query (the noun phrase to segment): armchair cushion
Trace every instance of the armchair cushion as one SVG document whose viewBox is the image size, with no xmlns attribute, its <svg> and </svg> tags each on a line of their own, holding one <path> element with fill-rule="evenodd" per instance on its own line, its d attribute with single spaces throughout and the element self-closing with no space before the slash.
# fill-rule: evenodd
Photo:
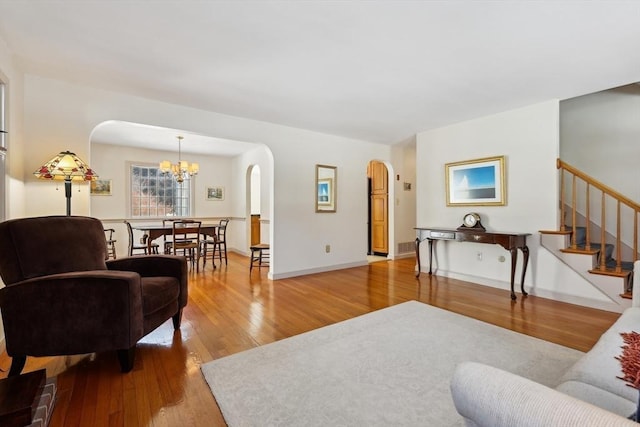
<svg viewBox="0 0 640 427">
<path fill-rule="evenodd" d="M 141 255 L 106 261 L 107 268 L 112 271 L 133 271 L 139 274 L 143 278 L 156 277 L 173 277 L 179 282 L 179 288 L 178 302 L 181 308 L 186 305 L 188 297 L 188 271 L 186 262 L 184 257 L 171 255 Z"/>
<path fill-rule="evenodd" d="M 163 308 L 169 303 L 175 303 L 176 309 L 179 295 L 179 288 L 177 285 L 177 280 L 172 277 L 161 276 L 159 277 L 149 277 L 141 279 L 142 283 L 143 311 L 145 315 L 149 315 Z"/>
</svg>

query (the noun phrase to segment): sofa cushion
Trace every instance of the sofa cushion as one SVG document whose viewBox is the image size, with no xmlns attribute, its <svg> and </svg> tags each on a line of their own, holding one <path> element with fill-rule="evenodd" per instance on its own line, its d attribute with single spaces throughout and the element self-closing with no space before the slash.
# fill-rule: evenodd
<svg viewBox="0 0 640 427">
<path fill-rule="evenodd" d="M 142 284 L 143 312 L 145 317 L 158 311 L 170 304 L 175 303 L 178 299 L 180 288 L 178 280 L 174 277 L 160 276 L 158 277 L 143 277 L 141 280 Z"/>
<path fill-rule="evenodd" d="M 635 412 L 636 408 L 637 402 L 627 400 L 627 399 L 591 385 L 575 381 L 568 381 L 559 385 L 556 390 L 622 416 L 626 417 Z"/>
<path fill-rule="evenodd" d="M 638 398 L 638 390 L 629 387 L 625 381 L 618 379 L 622 374 L 620 362 L 615 358 L 621 354 L 623 342 L 620 332 L 640 331 L 640 307 L 632 307 L 625 310 L 621 316 L 601 337 L 591 350 L 575 363 L 565 374 L 561 379 L 561 383 L 572 381 L 591 385 L 623 398 L 631 402 L 636 402 Z"/>
</svg>

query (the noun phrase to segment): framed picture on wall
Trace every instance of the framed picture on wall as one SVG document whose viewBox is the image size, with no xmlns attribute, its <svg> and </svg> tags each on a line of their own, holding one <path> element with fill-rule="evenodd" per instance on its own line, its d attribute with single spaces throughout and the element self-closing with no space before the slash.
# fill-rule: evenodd
<svg viewBox="0 0 640 427">
<path fill-rule="evenodd" d="M 220 186 L 215 186 L 211 187 L 207 187 L 206 198 L 209 201 L 220 201 L 224 200 L 224 187 Z"/>
<path fill-rule="evenodd" d="M 90 195 L 108 196 L 112 195 L 112 179 L 98 179 L 90 182 Z"/>
<path fill-rule="evenodd" d="M 447 206 L 487 206 L 494 205 L 499 206 L 506 205 L 505 176 L 505 157 L 501 156 L 491 157 L 445 164 L 445 169 Z"/>
<path fill-rule="evenodd" d="M 321 213 L 325 212 L 332 213 L 336 212 L 337 176 L 337 167 L 324 165 L 316 165 L 316 175 L 315 202 L 316 212 Z"/>
</svg>

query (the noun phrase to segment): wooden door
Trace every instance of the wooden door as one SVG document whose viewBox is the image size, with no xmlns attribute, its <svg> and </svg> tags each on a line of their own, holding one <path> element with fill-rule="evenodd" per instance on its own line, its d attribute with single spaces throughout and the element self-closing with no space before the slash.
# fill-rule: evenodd
<svg viewBox="0 0 640 427">
<path fill-rule="evenodd" d="M 388 172 L 386 167 L 382 162 L 372 161 L 370 164 L 371 186 L 371 214 L 370 223 L 371 231 L 371 249 L 374 254 L 382 255 L 386 256 L 389 252 L 388 243 Z"/>
<path fill-rule="evenodd" d="M 260 243 L 261 238 L 260 233 L 261 235 L 260 224 L 260 215 L 254 214 L 252 215 L 251 216 L 251 245 L 255 245 Z"/>
</svg>

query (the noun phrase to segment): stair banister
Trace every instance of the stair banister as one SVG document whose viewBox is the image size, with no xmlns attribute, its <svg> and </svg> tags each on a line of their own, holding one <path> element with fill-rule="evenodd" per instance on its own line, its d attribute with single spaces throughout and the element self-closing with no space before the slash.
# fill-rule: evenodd
<svg viewBox="0 0 640 427">
<path fill-rule="evenodd" d="M 560 204 L 561 216 L 560 214 L 561 220 L 560 231 L 566 231 L 566 227 L 565 214 L 566 216 L 565 207 L 565 190 L 564 181 L 565 173 L 564 169 L 561 169 L 560 159 L 557 159 L 557 168 L 560 169 Z"/>
<path fill-rule="evenodd" d="M 622 263 L 621 256 L 621 205 L 620 201 L 617 202 L 616 219 L 616 263 L 615 272 L 622 272 L 621 261 Z"/>
<path fill-rule="evenodd" d="M 585 231 L 586 243 L 585 250 L 591 250 L 591 229 L 590 206 L 590 185 L 587 181 L 586 194 L 586 229 Z"/>
<path fill-rule="evenodd" d="M 565 202 L 566 198 L 565 189 L 565 172 L 572 174 L 572 239 L 571 246 L 575 249 L 577 245 L 576 240 L 577 198 L 577 186 L 576 181 L 578 178 L 586 183 L 586 222 L 585 226 L 586 236 L 586 245 L 589 245 L 590 239 L 591 218 L 590 215 L 590 188 L 593 186 L 602 193 L 601 204 L 601 234 L 600 238 L 601 242 L 601 250 L 604 255 L 605 251 L 606 239 L 606 196 L 611 197 L 617 201 L 616 233 L 616 271 L 621 272 L 621 225 L 622 221 L 621 212 L 621 206 L 625 205 L 634 211 L 633 219 L 634 223 L 633 228 L 633 260 L 638 260 L 638 215 L 640 211 L 640 205 L 627 197 L 598 181 L 581 171 L 557 158 L 557 168 L 561 170 L 560 179 L 561 192 L 560 190 L 561 212 L 562 223 L 560 226 L 560 231 L 566 231 L 565 217 L 566 213 Z M 599 268 L 605 271 L 606 267 L 605 256 L 600 256 Z"/>
<path fill-rule="evenodd" d="M 605 271 L 606 267 L 606 261 L 605 257 L 606 249 L 606 225 L 605 227 L 606 221 L 606 196 L 605 192 L 602 192 L 601 201 L 601 224 L 600 228 L 601 230 L 600 255 L 599 260 L 600 258 L 600 269 Z"/>
<path fill-rule="evenodd" d="M 602 183 L 601 183 L 588 175 L 564 162 L 558 158 L 557 163 L 559 169 L 561 168 L 590 184 L 599 190 L 604 192 L 611 197 L 621 202 L 635 211 L 640 211 L 640 204 L 639 204 L 625 196 Z"/>
</svg>

